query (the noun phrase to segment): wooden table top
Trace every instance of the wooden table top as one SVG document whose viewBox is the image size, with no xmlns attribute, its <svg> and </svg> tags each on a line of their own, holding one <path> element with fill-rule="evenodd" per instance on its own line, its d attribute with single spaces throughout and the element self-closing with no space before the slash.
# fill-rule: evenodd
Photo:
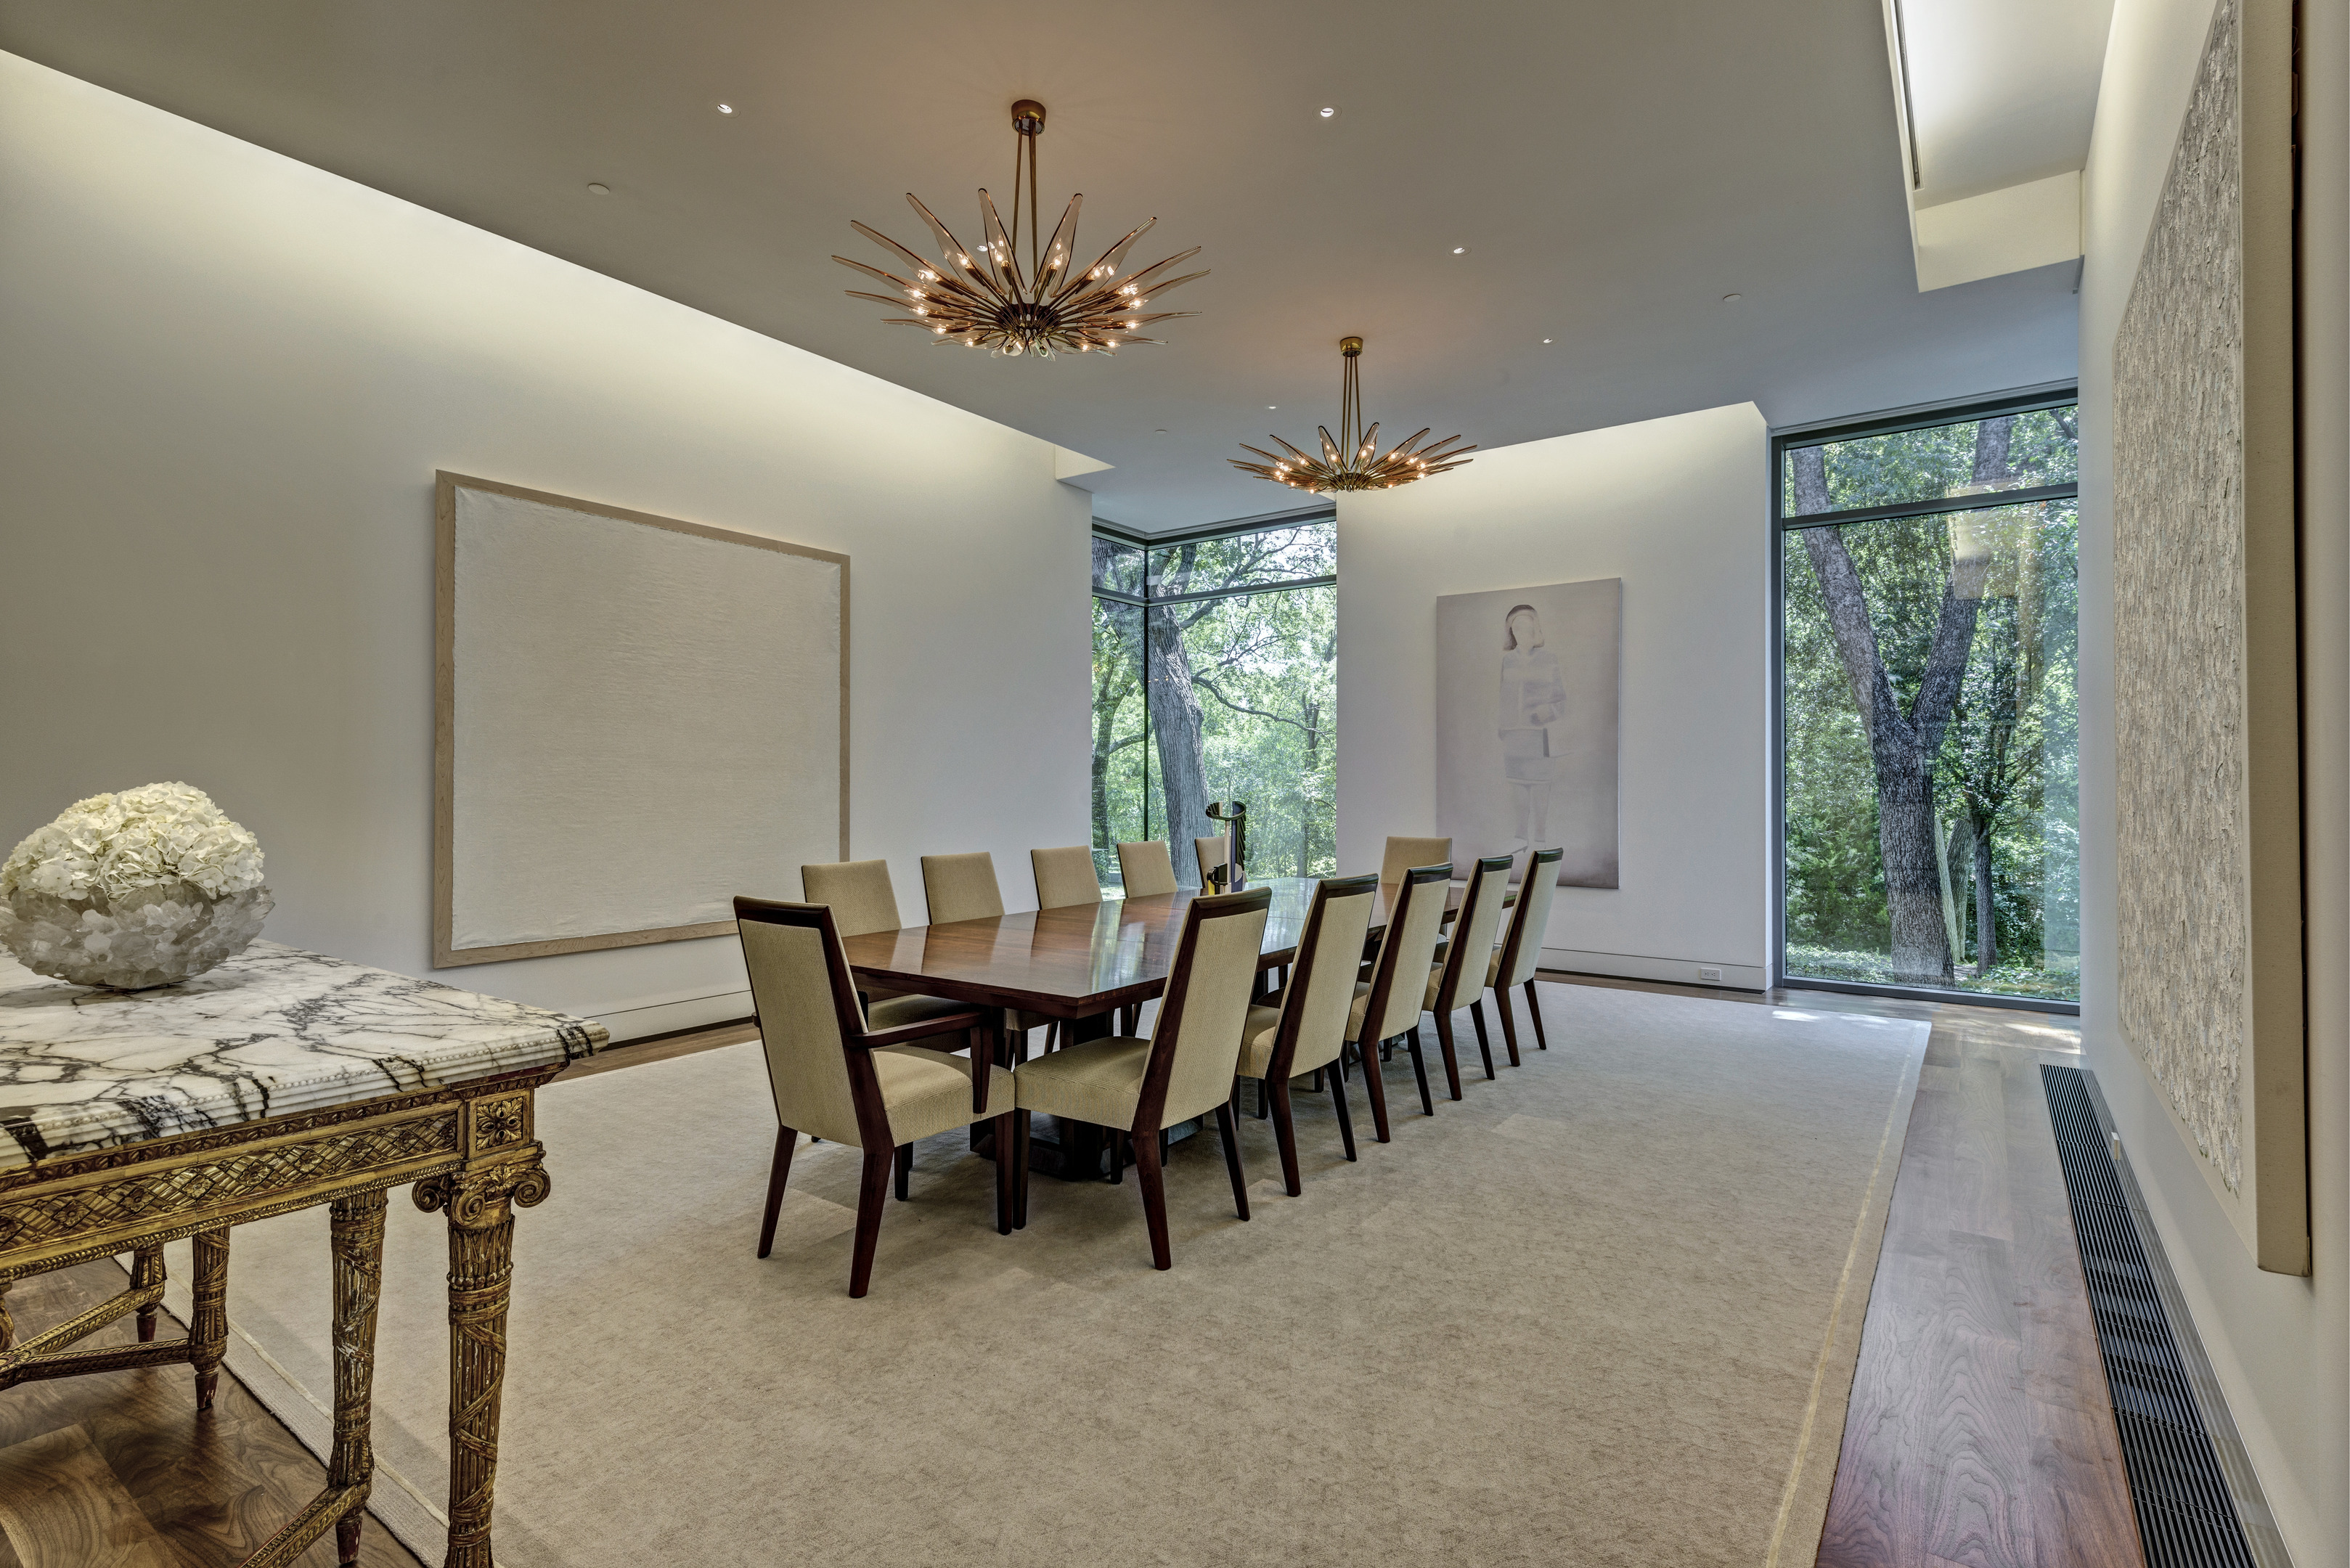
<svg viewBox="0 0 2350 1568">
<path fill-rule="evenodd" d="M 900 990 L 1066 1018 L 1087 1017 L 1156 997 L 1166 984 L 1193 892 L 1102 902 L 846 938 L 846 951 L 853 972 Z M 1301 939 L 1316 878 L 1262 878 L 1274 894 L 1261 949 L 1260 968 L 1289 962 Z M 1391 888 L 1381 887 L 1373 913 L 1372 934 L 1384 929 Z M 1463 890 L 1451 888 L 1447 910 L 1457 910 Z"/>
</svg>

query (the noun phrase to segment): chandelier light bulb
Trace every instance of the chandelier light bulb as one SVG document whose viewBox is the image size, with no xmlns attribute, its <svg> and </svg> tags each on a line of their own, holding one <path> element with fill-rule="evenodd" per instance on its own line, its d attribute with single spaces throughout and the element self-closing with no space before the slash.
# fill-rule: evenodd
<svg viewBox="0 0 2350 1568">
<path fill-rule="evenodd" d="M 1317 459 L 1276 436 L 1270 438 L 1283 450 L 1280 455 L 1241 443 L 1263 462 L 1230 458 L 1232 466 L 1263 478 L 1316 494 L 1391 487 L 1465 464 L 1475 445 L 1461 446 L 1459 434 L 1426 446 L 1422 444 L 1430 431 L 1425 428 L 1381 454 L 1378 446 L 1378 423 L 1365 426 L 1362 417 L 1358 364 L 1364 340 L 1349 336 L 1339 343 L 1344 363 L 1338 436 L 1335 440 L 1327 427 L 1317 430 L 1322 455 Z"/>
<path fill-rule="evenodd" d="M 836 255 L 834 259 L 893 288 L 889 296 L 850 289 L 850 296 L 914 314 L 885 318 L 884 324 L 930 326 L 933 317 L 945 319 L 932 335 L 993 348 L 1002 357 L 1051 358 L 1059 351 L 1114 353 L 1118 343 L 1157 343 L 1157 338 L 1131 336 L 1149 324 L 1197 313 L 1173 312 L 1131 315 L 1150 302 L 1147 296 L 1207 275 L 1204 271 L 1170 278 L 1162 275 L 1199 253 L 1199 246 L 1133 273 L 1122 286 L 1109 286 L 1132 244 L 1155 224 L 1155 218 L 1125 235 L 1079 277 L 1068 272 L 1083 196 L 1074 196 L 1048 241 L 1042 234 L 1035 149 L 1047 116 L 1043 104 L 1024 99 L 1011 106 L 1015 140 L 1014 210 L 1007 227 L 987 190 L 980 191 L 983 244 L 967 250 L 911 192 L 907 200 L 931 230 L 942 259 L 936 265 L 858 222 L 852 227 L 907 264 L 926 289 L 881 269 Z"/>
</svg>

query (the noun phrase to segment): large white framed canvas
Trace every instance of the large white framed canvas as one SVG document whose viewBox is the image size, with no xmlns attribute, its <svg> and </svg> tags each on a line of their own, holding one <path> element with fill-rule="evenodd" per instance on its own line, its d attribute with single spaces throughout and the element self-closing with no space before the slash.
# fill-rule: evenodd
<svg viewBox="0 0 2350 1568">
<path fill-rule="evenodd" d="M 2219 0 L 2113 352 L 2113 474 L 2118 1023 L 2219 1202 L 2262 1270 L 2302 1275 L 2310 1271 L 2298 680 L 2293 88 L 2294 8 L 2289 0 Z"/>
<path fill-rule="evenodd" d="M 1523 874 L 1528 846 L 1565 847 L 1557 876 L 1561 886 L 1618 887 L 1618 790 L 1622 580 L 1612 578 L 1441 597 L 1436 602 L 1436 823 L 1439 833 L 1452 837 L 1456 867 L 1473 856 L 1516 853 Z"/>
<path fill-rule="evenodd" d="M 803 863 L 847 858 L 848 557 L 831 552 L 443 472 L 436 493 L 435 967 L 731 934 L 733 896 L 789 892 Z"/>
</svg>

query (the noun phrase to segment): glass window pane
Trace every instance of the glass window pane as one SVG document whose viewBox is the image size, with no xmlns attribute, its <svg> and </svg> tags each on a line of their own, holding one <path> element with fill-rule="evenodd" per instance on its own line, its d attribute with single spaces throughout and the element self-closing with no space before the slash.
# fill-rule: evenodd
<svg viewBox="0 0 2350 1568">
<path fill-rule="evenodd" d="M 2066 407 L 1787 449 L 1783 457 L 1783 514 L 1789 518 L 1917 501 L 1938 500 L 1983 493 L 2074 483 L 2077 477 L 2077 410 Z"/>
<path fill-rule="evenodd" d="M 2064 500 L 1785 532 L 1783 535 L 1783 689 L 1786 973 L 1794 977 L 1941 987 L 2070 1001 L 2078 1000 L 2076 504 Z"/>
<path fill-rule="evenodd" d="M 1091 787 L 1092 844 L 1097 872 L 1107 889 L 1122 886 L 1116 844 L 1148 838 L 1149 761 L 1141 671 L 1142 608 L 1097 597 L 1094 602 L 1093 641 L 1093 745 Z"/>
<path fill-rule="evenodd" d="M 1149 597 L 1163 597 L 1248 585 L 1267 585 L 1335 574 L 1336 568 L 1336 519 L 1326 518 L 1247 535 L 1180 544 L 1149 551 Z"/>
<path fill-rule="evenodd" d="M 1189 840 L 1224 831 L 1193 803 L 1242 801 L 1247 805 L 1245 869 L 1253 877 L 1335 875 L 1335 587 L 1230 597 L 1152 610 L 1180 628 L 1181 658 L 1159 661 L 1161 708 L 1178 716 L 1159 728 L 1159 748 L 1180 882 L 1195 885 L 1198 870 Z M 1187 758 L 1174 738 L 1188 732 L 1175 689 L 1187 682 L 1197 711 L 1196 745 Z"/>
<path fill-rule="evenodd" d="M 1139 595 L 1143 586 L 1144 552 L 1139 547 L 1097 535 L 1092 537 L 1092 580 L 1095 588 Z"/>
</svg>

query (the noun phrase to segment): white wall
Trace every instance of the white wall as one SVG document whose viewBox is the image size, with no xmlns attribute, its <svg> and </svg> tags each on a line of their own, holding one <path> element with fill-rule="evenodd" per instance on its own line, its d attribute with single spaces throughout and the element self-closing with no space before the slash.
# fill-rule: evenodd
<svg viewBox="0 0 2350 1568">
<path fill-rule="evenodd" d="M 1338 866 L 1344 871 L 1376 869 L 1388 835 L 1434 832 L 1434 601 L 1443 595 L 1605 577 L 1623 579 L 1620 888 L 1560 888 L 1544 943 L 1544 963 L 1562 969 L 1696 982 L 1700 966 L 1721 966 L 1723 982 L 1760 989 L 1768 984 L 1768 466 L 1766 425 L 1749 403 L 1479 452 L 1468 467 L 1395 491 L 1342 496 L 1339 510 Z"/>
<path fill-rule="evenodd" d="M 2116 1028 L 2111 364 L 2114 337 L 2164 181 L 2212 9 L 2211 0 L 2118 0 L 2084 191 L 2085 268 L 2081 290 L 2081 649 L 2083 1021 L 2085 1044 L 2284 1538 L 2300 1568 L 2350 1562 L 2350 476 L 2344 461 L 2350 398 L 2345 396 L 2345 172 L 2350 172 L 2350 66 L 2343 0 L 2303 0 L 2303 12 L 2302 511 L 2306 938 L 2314 1274 L 2303 1280 L 2258 1272 Z"/>
<path fill-rule="evenodd" d="M 1011 906 L 1034 905 L 1025 850 L 1087 838 L 1087 497 L 1056 483 L 1049 444 L 6 54 L 0 57 L 0 849 L 80 795 L 168 777 L 198 784 L 261 837 L 279 904 L 267 935 L 414 974 L 428 973 L 432 765 L 432 481 L 442 468 L 821 546 L 851 556 L 853 852 L 889 857 L 908 919 L 921 919 L 920 852 L 993 850 Z M 606 1019 L 622 1036 L 747 1013 L 739 951 L 732 937 L 450 970 L 440 980 Z"/>
</svg>

